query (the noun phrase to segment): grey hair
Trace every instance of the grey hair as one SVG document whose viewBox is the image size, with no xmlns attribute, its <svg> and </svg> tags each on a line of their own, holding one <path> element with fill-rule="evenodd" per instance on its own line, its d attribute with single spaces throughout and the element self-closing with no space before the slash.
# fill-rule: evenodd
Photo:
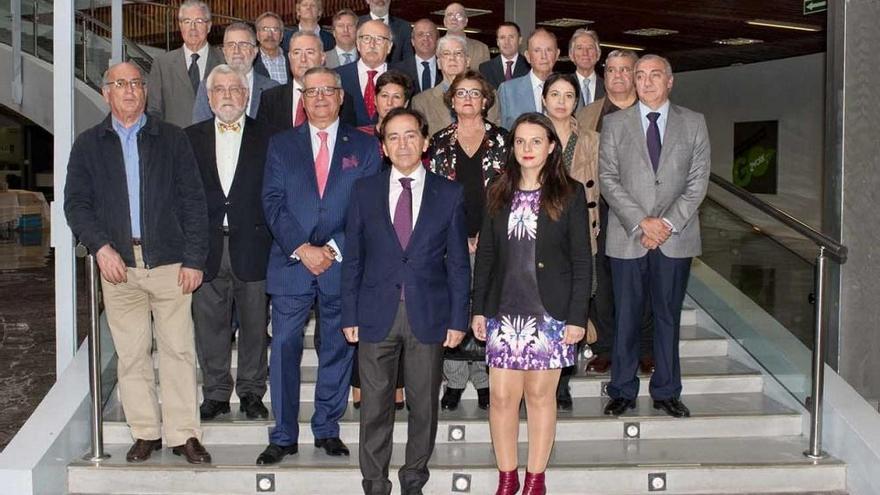
<svg viewBox="0 0 880 495">
<path fill-rule="evenodd" d="M 466 51 L 467 47 L 467 41 L 464 37 L 457 35 L 447 34 L 439 38 L 437 45 L 436 53 L 439 54 L 444 50 L 447 44 L 454 41 L 460 43 L 462 47 L 462 49 Z"/>
<path fill-rule="evenodd" d="M 341 87 L 342 83 L 341 78 L 338 72 L 332 69 L 327 68 L 323 66 L 316 66 L 309 69 L 304 73 L 303 78 L 303 83 L 307 77 L 316 74 L 329 74 L 334 76 L 335 84 L 337 87 Z"/>
<path fill-rule="evenodd" d="M 572 35 L 569 42 L 569 53 L 571 52 L 578 38 L 586 36 L 591 38 L 595 45 L 599 58 L 601 58 L 601 49 L 598 34 L 596 31 L 583 28 L 578 28 Z"/>
<path fill-rule="evenodd" d="M 186 0 L 182 2 L 178 10 L 178 19 L 180 19 L 181 14 L 184 9 L 191 8 L 200 8 L 202 11 L 204 16 L 210 21 L 211 19 L 211 11 L 209 5 L 205 1 L 201 0 Z"/>
<path fill-rule="evenodd" d="M 321 51 L 323 51 L 323 45 L 321 40 L 319 36 L 315 32 L 298 30 L 292 34 L 288 42 L 288 52 L 293 46 L 294 41 L 300 38 L 305 37 L 310 37 L 317 41 L 318 44 L 321 45 Z"/>
<path fill-rule="evenodd" d="M 636 73 L 639 67 L 643 62 L 654 60 L 658 60 L 662 62 L 665 67 L 665 71 L 668 76 L 672 76 L 673 72 L 672 67 L 669 61 L 665 58 L 661 56 L 654 54 L 646 54 L 639 58 L 635 65 Z"/>
<path fill-rule="evenodd" d="M 253 43 L 256 43 L 256 37 L 255 33 L 253 29 L 249 24 L 242 22 L 234 22 L 226 26 L 224 33 L 224 39 L 226 34 L 230 32 L 241 31 L 248 33 L 250 38 Z"/>
<path fill-rule="evenodd" d="M 356 33 L 357 37 L 361 35 L 363 27 L 369 22 L 380 22 L 384 26 L 385 26 L 388 32 L 388 36 L 391 43 L 395 42 L 394 41 L 394 34 L 390 27 L 383 22 L 376 20 L 369 20 L 362 23 L 358 26 Z"/>
<path fill-rule="evenodd" d="M 615 49 L 608 53 L 606 60 L 607 65 L 607 61 L 613 58 L 626 58 L 630 59 L 634 64 L 638 62 L 639 58 L 637 54 L 633 51 L 628 49 Z"/>
<path fill-rule="evenodd" d="M 145 74 L 142 68 L 134 63 L 128 62 L 121 62 L 110 66 L 109 68 L 105 70 L 102 76 L 102 82 L 104 85 L 108 84 L 112 82 L 109 78 L 110 72 L 115 68 L 123 64 L 127 64 L 137 69 L 139 76 L 140 80 L 145 80 Z"/>
<path fill-rule="evenodd" d="M 268 18 L 276 19 L 281 25 L 283 30 L 284 22 L 280 15 L 272 11 L 266 11 L 261 14 L 255 19 L 254 24 L 255 26 L 260 24 L 260 22 Z"/>
<path fill-rule="evenodd" d="M 216 76 L 219 75 L 236 74 L 239 78 L 241 83 L 244 87 L 248 87 L 247 79 L 246 75 L 237 71 L 227 64 L 221 64 L 214 67 L 209 74 L 206 80 L 206 87 L 209 91 L 213 89 L 213 83 Z"/>
</svg>

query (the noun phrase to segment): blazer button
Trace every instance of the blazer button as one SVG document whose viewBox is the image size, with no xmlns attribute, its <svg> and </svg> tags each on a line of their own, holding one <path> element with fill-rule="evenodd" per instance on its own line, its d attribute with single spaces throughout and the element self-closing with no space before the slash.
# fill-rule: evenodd
<svg viewBox="0 0 880 495">
<path fill-rule="evenodd" d="M 405 264 L 408 262 L 408 258 L 406 257 L 402 257 L 401 261 Z"/>
<path fill-rule="evenodd" d="M 223 204 L 226 206 L 230 206 L 232 204 L 228 201 L 227 201 Z"/>
<path fill-rule="evenodd" d="M 540 269 L 544 268 L 544 264 L 542 262 L 538 262 L 537 267 Z"/>
<path fill-rule="evenodd" d="M 655 180 L 655 185 L 660 185 L 661 183 L 661 181 L 659 180 Z"/>
</svg>

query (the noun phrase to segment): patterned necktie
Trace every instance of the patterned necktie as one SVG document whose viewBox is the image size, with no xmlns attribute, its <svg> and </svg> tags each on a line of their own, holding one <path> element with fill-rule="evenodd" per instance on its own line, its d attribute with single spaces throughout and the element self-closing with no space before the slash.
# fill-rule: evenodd
<svg viewBox="0 0 880 495">
<path fill-rule="evenodd" d="M 504 75 L 506 81 L 512 79 L 513 77 L 512 71 L 513 61 L 506 61 L 506 67 Z"/>
<path fill-rule="evenodd" d="M 308 119 L 304 110 L 303 96 L 300 95 L 297 105 L 294 117 L 294 124 L 293 122 L 294 127 L 298 126 L 304 123 Z"/>
<path fill-rule="evenodd" d="M 657 122 L 661 114 L 657 112 L 651 112 L 646 115 L 650 122 L 647 132 L 647 145 L 649 156 L 653 170 L 656 174 L 658 168 L 662 148 L 658 124 Z"/>
<path fill-rule="evenodd" d="M 396 233 L 401 246 L 404 250 L 407 248 L 411 235 L 413 226 L 412 223 L 412 183 L 414 179 L 410 178 L 399 178 L 402 189 L 395 210 L 393 224 Z"/>
<path fill-rule="evenodd" d="M 584 105 L 587 105 L 591 103 L 591 98 L 590 83 L 589 79 L 584 78 L 583 81 L 583 88 L 582 92 Z"/>
<path fill-rule="evenodd" d="M 421 79 L 421 91 L 425 91 L 431 87 L 431 81 L 430 64 L 426 61 L 422 61 L 421 64 L 423 68 Z"/>
<path fill-rule="evenodd" d="M 329 173 L 329 165 L 330 160 L 328 142 L 328 133 L 325 131 L 318 131 L 317 134 L 321 141 L 320 144 L 319 151 L 315 159 L 315 169 L 319 194 L 322 198 L 324 193 Z"/>
<path fill-rule="evenodd" d="M 228 123 L 218 122 L 218 127 L 221 133 L 230 132 L 228 131 L 235 132 L 239 132 L 241 128 L 240 124 L 237 122 L 226 124 Z"/>
<path fill-rule="evenodd" d="M 344 64 L 348 64 L 352 62 L 352 54 L 347 52 L 346 52 L 342 54 L 344 58 Z"/>
<path fill-rule="evenodd" d="M 190 65 L 188 69 L 188 76 L 192 86 L 194 95 L 198 92 L 198 89 L 200 81 L 200 77 L 199 68 L 197 62 L 200 56 L 198 53 L 192 53 L 191 56 L 191 61 Z"/>
<path fill-rule="evenodd" d="M 375 119 L 377 112 L 375 98 L 375 86 L 374 79 L 378 71 L 374 70 L 368 70 L 367 73 L 368 80 L 364 92 L 364 101 L 367 113 L 371 120 Z"/>
</svg>

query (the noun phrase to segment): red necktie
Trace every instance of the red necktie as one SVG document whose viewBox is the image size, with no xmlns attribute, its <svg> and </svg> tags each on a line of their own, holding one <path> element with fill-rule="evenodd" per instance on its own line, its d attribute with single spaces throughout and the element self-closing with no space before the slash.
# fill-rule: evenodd
<svg viewBox="0 0 880 495">
<path fill-rule="evenodd" d="M 367 71 L 368 80 L 365 88 L 364 97 L 364 101 L 367 113 L 371 120 L 376 117 L 377 113 L 375 98 L 375 88 L 374 79 L 377 73 L 376 69 Z"/>
<path fill-rule="evenodd" d="M 319 194 L 322 198 L 324 192 L 329 173 L 329 164 L 330 160 L 328 142 L 327 143 L 328 135 L 327 131 L 318 131 L 317 134 L 321 141 L 318 153 L 315 160 L 315 169 Z"/>
<path fill-rule="evenodd" d="M 304 110 L 303 100 L 303 96 L 301 94 L 296 108 L 294 119 L 294 127 L 298 126 L 302 124 L 308 119 Z"/>
<path fill-rule="evenodd" d="M 506 65 L 505 74 L 504 73 L 505 80 L 509 80 L 513 78 L 512 71 L 512 69 L 513 61 L 505 61 Z"/>
</svg>

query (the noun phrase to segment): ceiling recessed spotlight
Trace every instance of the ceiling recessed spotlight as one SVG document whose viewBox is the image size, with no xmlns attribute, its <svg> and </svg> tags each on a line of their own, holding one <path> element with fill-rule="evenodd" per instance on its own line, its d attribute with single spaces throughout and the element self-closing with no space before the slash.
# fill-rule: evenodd
<svg viewBox="0 0 880 495">
<path fill-rule="evenodd" d="M 473 28 L 467 28 L 463 30 L 464 33 L 471 34 L 478 34 L 483 32 L 482 30 Z M 447 31 L 447 28 L 440 26 L 436 28 L 440 31 Z"/>
<path fill-rule="evenodd" d="M 770 27 L 774 28 L 813 32 L 823 31 L 821 27 L 815 25 L 794 23 L 782 21 L 776 21 L 761 19 L 755 19 L 746 21 L 747 24 L 755 26 Z"/>
<path fill-rule="evenodd" d="M 763 40 L 748 38 L 737 37 L 739 38 L 729 38 L 725 39 L 715 40 L 714 43 L 722 45 L 735 46 L 739 46 L 763 43 Z"/>
<path fill-rule="evenodd" d="M 537 24 L 545 26 L 561 28 L 575 27 L 588 25 L 594 23 L 594 21 L 590 20 L 571 18 L 558 18 L 550 20 L 538 22 Z"/>
<path fill-rule="evenodd" d="M 464 8 L 465 12 L 468 17 L 473 17 L 492 13 L 492 10 L 481 9 L 475 8 Z M 445 16 L 445 9 L 442 9 L 431 12 L 431 14 L 441 16 L 441 17 Z"/>
<path fill-rule="evenodd" d="M 605 42 L 600 42 L 600 46 L 602 47 L 614 49 L 622 49 L 636 51 L 644 51 L 645 49 L 644 47 L 622 44 L 613 43 Z"/>
<path fill-rule="evenodd" d="M 658 36 L 663 36 L 675 34 L 679 34 L 679 31 L 675 30 L 659 28 L 642 28 L 644 29 L 639 29 L 624 31 L 625 34 L 640 36 L 645 36 L 649 37 Z"/>
</svg>

